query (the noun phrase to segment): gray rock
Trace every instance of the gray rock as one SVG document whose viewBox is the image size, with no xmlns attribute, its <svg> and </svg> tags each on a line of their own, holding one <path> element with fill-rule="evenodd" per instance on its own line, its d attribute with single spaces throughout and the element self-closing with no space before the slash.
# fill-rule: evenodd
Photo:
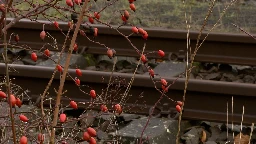
<svg viewBox="0 0 256 144">
<path fill-rule="evenodd" d="M 207 75 L 206 75 L 204 79 L 209 80 L 220 80 L 221 76 L 221 73 L 211 73 Z"/>
<path fill-rule="evenodd" d="M 89 64 L 87 64 L 85 59 L 82 55 L 78 54 L 72 54 L 70 61 L 70 68 L 77 68 L 77 67 L 81 69 L 83 69 Z M 41 66 L 55 67 L 56 65 L 55 60 L 56 62 L 57 62 L 60 55 L 59 51 L 58 53 L 55 54 L 50 57 L 52 58 L 41 62 L 36 65 Z M 65 65 L 66 59 L 68 54 L 67 53 L 63 53 L 60 61 L 60 63 L 63 67 Z M 53 62 L 51 59 L 53 59 L 54 60 Z"/>
<path fill-rule="evenodd" d="M 95 121 L 95 117 L 96 117 L 98 113 L 99 112 L 90 110 L 88 111 L 84 114 L 83 114 L 79 117 L 83 117 L 82 118 L 80 121 L 81 127 L 83 128 L 87 128 L 89 126 L 93 125 L 94 121 Z"/>
<path fill-rule="evenodd" d="M 21 61 L 17 60 L 12 63 L 13 64 L 23 65 L 25 64 Z"/>
<path fill-rule="evenodd" d="M 182 134 L 181 139 L 186 141 L 186 144 L 198 144 L 200 140 L 200 137 L 202 132 L 202 128 L 198 128 L 192 127 L 192 129 L 187 132 L 183 135 Z"/>
<path fill-rule="evenodd" d="M 212 141 L 216 141 L 219 136 L 221 132 L 221 130 L 216 126 L 212 127 L 210 127 L 211 137 L 207 140 Z"/>
<path fill-rule="evenodd" d="M 140 115 L 132 114 L 128 114 L 122 113 L 121 115 L 117 117 L 118 119 L 125 122 L 129 122 L 133 120 L 133 119 L 137 119 L 141 117 Z"/>
<path fill-rule="evenodd" d="M 130 65 L 135 64 L 137 63 L 137 59 L 134 57 L 128 57 L 118 56 L 117 59 L 116 67 L 118 71 L 119 70 L 126 68 L 132 68 L 132 66 Z"/>
<path fill-rule="evenodd" d="M 185 62 L 163 62 L 159 64 L 153 69 L 155 73 L 156 74 L 160 75 L 162 77 L 175 77 L 184 72 L 185 72 L 186 64 Z M 148 72 L 147 72 L 143 75 L 148 75 Z"/>
<path fill-rule="evenodd" d="M 232 82 L 238 80 L 238 76 L 237 78 L 234 74 L 230 73 L 225 73 L 221 76 L 227 80 L 225 81 Z"/>
<path fill-rule="evenodd" d="M 148 143 L 155 144 L 170 144 L 175 143 L 176 136 L 177 130 L 177 121 L 173 120 L 158 118 L 151 118 L 142 138 L 144 139 L 144 140 L 148 138 Z M 145 117 L 144 118 L 133 120 L 130 124 L 116 132 L 110 133 L 111 136 L 120 137 L 121 143 L 124 144 L 128 144 L 137 143 L 140 139 L 142 131 L 148 119 L 149 118 Z"/>
<path fill-rule="evenodd" d="M 217 141 L 224 141 L 228 140 L 229 136 L 227 138 L 227 133 L 228 132 L 225 131 L 221 132 L 216 140 Z"/>
<path fill-rule="evenodd" d="M 245 77 L 244 75 L 243 81 L 246 83 L 254 83 L 255 82 L 255 78 L 254 77 L 250 75 L 246 75 Z"/>
<path fill-rule="evenodd" d="M 104 132 L 101 130 L 97 130 L 97 138 L 101 140 L 106 140 L 110 137 L 108 137 L 108 133 Z"/>
<path fill-rule="evenodd" d="M 208 141 L 204 144 L 218 144 L 214 141 Z"/>
<path fill-rule="evenodd" d="M 86 67 L 85 70 L 91 70 L 96 71 L 96 67 L 94 66 L 88 66 L 90 67 Z"/>
<path fill-rule="evenodd" d="M 107 55 L 99 55 L 97 58 L 96 62 L 96 66 L 98 67 L 103 66 L 107 68 L 108 66 L 111 70 L 114 64 L 114 60 L 115 58 L 110 59 Z"/>
</svg>

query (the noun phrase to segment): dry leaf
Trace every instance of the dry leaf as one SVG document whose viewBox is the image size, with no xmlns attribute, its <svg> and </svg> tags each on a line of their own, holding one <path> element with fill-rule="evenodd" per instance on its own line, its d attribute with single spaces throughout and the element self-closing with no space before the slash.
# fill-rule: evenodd
<svg viewBox="0 0 256 144">
<path fill-rule="evenodd" d="M 241 141 L 240 138 L 240 134 L 239 134 L 236 136 L 235 136 L 234 140 L 235 144 L 247 144 L 249 143 L 249 135 L 243 135 L 241 132 Z M 240 143 L 239 142 L 240 140 Z"/>
<path fill-rule="evenodd" d="M 207 136 L 205 131 L 203 129 L 201 136 L 201 141 L 202 143 L 206 142 Z"/>
</svg>

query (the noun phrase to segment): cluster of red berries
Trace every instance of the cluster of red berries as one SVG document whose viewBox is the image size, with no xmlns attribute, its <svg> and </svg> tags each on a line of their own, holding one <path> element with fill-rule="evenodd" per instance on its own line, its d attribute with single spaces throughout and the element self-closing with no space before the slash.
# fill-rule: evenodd
<svg viewBox="0 0 256 144">
<path fill-rule="evenodd" d="M 12 106 L 16 106 L 15 105 L 19 107 L 21 107 L 22 103 L 20 99 L 17 97 L 15 97 L 12 93 L 10 96 L 10 102 Z M 6 92 L 5 94 L 3 91 L 2 91 L 0 91 L 0 98 L 7 98 Z"/>
<path fill-rule="evenodd" d="M 83 133 L 83 139 L 91 144 L 96 144 L 96 139 L 93 137 L 96 137 L 97 133 L 98 132 L 94 131 L 96 130 L 90 127 L 86 129 L 88 130 L 87 131 Z"/>
</svg>

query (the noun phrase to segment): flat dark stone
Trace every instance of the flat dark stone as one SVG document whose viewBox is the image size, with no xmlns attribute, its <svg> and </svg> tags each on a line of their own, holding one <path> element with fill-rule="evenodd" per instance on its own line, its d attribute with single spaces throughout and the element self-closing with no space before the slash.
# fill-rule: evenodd
<svg viewBox="0 0 256 144">
<path fill-rule="evenodd" d="M 185 72 L 186 64 L 187 63 L 179 62 L 163 62 L 159 64 L 153 69 L 155 73 L 156 74 L 160 75 L 162 77 L 175 77 L 184 72 Z M 147 72 L 143 75 L 148 75 L 148 72 Z"/>
<path fill-rule="evenodd" d="M 160 118 L 151 118 L 142 138 L 145 140 L 148 138 L 148 141 L 145 143 L 156 144 L 171 144 L 175 143 L 177 131 L 177 125 L 178 125 L 176 120 L 172 120 Z M 113 132 L 109 134 L 112 136 L 119 137 L 121 138 L 119 138 L 122 144 L 126 144 L 137 143 L 140 139 L 142 131 L 145 126 L 148 119 L 147 117 L 143 117 L 143 118 L 134 120 L 126 126 L 116 132 Z"/>
</svg>

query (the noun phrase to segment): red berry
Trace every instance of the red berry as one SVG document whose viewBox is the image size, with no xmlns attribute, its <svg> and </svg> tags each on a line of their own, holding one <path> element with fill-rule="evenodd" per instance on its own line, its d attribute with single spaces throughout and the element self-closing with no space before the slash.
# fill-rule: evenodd
<svg viewBox="0 0 256 144">
<path fill-rule="evenodd" d="M 145 30 L 141 28 L 138 28 L 138 32 L 143 35 L 145 34 Z"/>
<path fill-rule="evenodd" d="M 96 28 L 94 28 L 94 36 L 95 38 L 98 34 L 98 29 Z"/>
<path fill-rule="evenodd" d="M 168 88 L 166 86 L 162 85 L 162 89 L 164 92 L 168 92 Z"/>
<path fill-rule="evenodd" d="M 79 50 L 78 49 L 78 47 L 76 43 L 75 42 L 73 49 L 75 51 Z"/>
<path fill-rule="evenodd" d="M 98 19 L 100 19 L 100 14 L 97 13 L 99 12 L 94 12 L 94 17 Z"/>
<path fill-rule="evenodd" d="M 176 105 L 176 109 L 180 114 L 181 110 L 181 109 L 180 105 Z"/>
<path fill-rule="evenodd" d="M 124 12 L 124 16 L 126 19 L 127 21 L 129 18 L 129 13 L 126 9 Z"/>
<path fill-rule="evenodd" d="M 76 85 L 79 86 L 80 86 L 80 79 L 76 78 L 75 81 Z"/>
<path fill-rule="evenodd" d="M 44 40 L 46 35 L 46 32 L 45 31 L 41 31 L 40 36 L 41 39 Z"/>
<path fill-rule="evenodd" d="M 90 96 L 93 98 L 96 98 L 96 94 L 95 90 L 91 90 L 90 92 Z"/>
<path fill-rule="evenodd" d="M 38 138 L 38 142 L 40 142 L 40 144 L 42 144 L 44 142 L 45 136 L 44 134 L 39 133 L 38 136 L 37 140 Z"/>
<path fill-rule="evenodd" d="M 113 52 L 112 49 L 108 49 L 107 52 L 108 57 L 109 57 L 111 60 L 113 56 Z"/>
<path fill-rule="evenodd" d="M 58 71 L 61 72 L 62 72 L 62 67 L 59 65 L 56 66 Z"/>
<path fill-rule="evenodd" d="M 28 142 L 28 140 L 26 136 L 22 136 L 20 139 L 20 144 L 27 144 Z"/>
<path fill-rule="evenodd" d="M 90 23 L 93 24 L 94 23 L 94 19 L 91 17 L 88 18 Z"/>
<path fill-rule="evenodd" d="M 117 103 L 114 107 L 115 111 L 120 114 L 122 111 L 122 109 L 120 105 L 118 104 Z"/>
<path fill-rule="evenodd" d="M 66 114 L 62 114 L 64 113 L 60 114 L 60 122 L 62 122 L 62 123 L 66 121 Z"/>
<path fill-rule="evenodd" d="M 74 101 L 70 101 L 70 105 L 73 109 L 77 109 L 78 107 L 76 102 Z"/>
<path fill-rule="evenodd" d="M 80 69 L 76 69 L 76 73 L 78 76 L 82 76 L 82 73 Z"/>
<path fill-rule="evenodd" d="M 160 50 L 158 50 L 158 54 L 160 57 L 164 57 L 165 55 L 164 51 Z"/>
<path fill-rule="evenodd" d="M 90 127 L 88 128 L 87 129 L 88 134 L 92 137 L 95 137 L 97 133 L 96 133 L 95 129 L 94 129 Z"/>
<path fill-rule="evenodd" d="M 57 21 L 54 21 L 54 25 L 56 29 L 57 28 L 58 30 L 59 26 L 59 25 Z"/>
<path fill-rule="evenodd" d="M 137 27 L 133 26 L 135 27 L 132 27 L 132 32 L 134 33 L 138 33 L 138 31 Z"/>
<path fill-rule="evenodd" d="M 16 34 L 15 37 L 15 41 L 18 43 L 20 39 L 18 34 Z"/>
<path fill-rule="evenodd" d="M 83 1 L 79 0 L 75 0 L 75 2 L 77 5 L 81 5 L 79 4 Z"/>
<path fill-rule="evenodd" d="M 96 144 L 97 143 L 95 139 L 96 138 L 91 137 L 89 141 L 89 144 Z"/>
<path fill-rule="evenodd" d="M 132 2 L 130 5 L 131 11 L 132 9 L 135 13 L 136 8 L 134 4 Z"/>
<path fill-rule="evenodd" d="M 44 143 L 45 135 L 40 133 L 39 133 L 38 136 L 38 142 L 42 143 L 43 141 Z"/>
<path fill-rule="evenodd" d="M 22 103 L 20 99 L 18 98 L 16 98 L 16 103 L 15 104 L 19 107 L 21 107 Z"/>
<path fill-rule="evenodd" d="M 177 105 L 179 105 L 181 107 L 183 104 L 183 102 L 179 101 L 177 101 Z"/>
<path fill-rule="evenodd" d="M 155 75 L 153 69 L 149 69 L 149 74 L 153 79 Z"/>
<path fill-rule="evenodd" d="M 133 0 L 129 0 L 129 3 L 133 3 L 135 1 Z"/>
<path fill-rule="evenodd" d="M 66 4 L 71 7 L 73 6 L 73 4 L 72 0 L 66 0 Z"/>
<path fill-rule="evenodd" d="M 0 91 L 0 97 L 3 98 L 7 98 L 6 94 L 2 91 Z"/>
<path fill-rule="evenodd" d="M 167 85 L 167 81 L 165 79 L 161 79 L 161 84 L 165 86 Z"/>
<path fill-rule="evenodd" d="M 69 21 L 68 24 L 69 28 L 72 29 L 73 29 L 73 25 L 72 22 Z"/>
<path fill-rule="evenodd" d="M 107 112 L 108 110 L 107 106 L 105 105 L 101 105 L 101 111 L 103 112 Z"/>
<path fill-rule="evenodd" d="M 143 37 L 143 39 L 147 40 L 148 36 L 148 34 L 145 30 L 144 33 L 142 37 Z"/>
<path fill-rule="evenodd" d="M 82 30 L 79 31 L 79 32 L 81 36 L 85 36 L 85 32 Z"/>
<path fill-rule="evenodd" d="M 37 56 L 35 52 L 32 52 L 31 54 L 31 58 L 35 63 L 37 60 Z"/>
<path fill-rule="evenodd" d="M 16 99 L 14 95 L 10 95 L 10 101 L 12 106 L 15 106 L 16 102 Z"/>
<path fill-rule="evenodd" d="M 121 17 L 124 22 L 128 21 L 127 20 L 123 14 L 122 17 Z"/>
<path fill-rule="evenodd" d="M 84 132 L 83 134 L 83 138 L 85 141 L 89 141 L 91 137 L 88 132 Z"/>
<path fill-rule="evenodd" d="M 144 63 L 148 62 L 147 61 L 147 59 L 145 55 L 143 54 L 141 57 L 141 61 Z"/>
<path fill-rule="evenodd" d="M 50 56 L 50 52 L 47 48 L 44 52 L 44 53 L 48 58 Z"/>
<path fill-rule="evenodd" d="M 28 122 L 28 118 L 24 115 L 21 114 L 19 117 L 21 121 L 26 122 Z"/>
</svg>

